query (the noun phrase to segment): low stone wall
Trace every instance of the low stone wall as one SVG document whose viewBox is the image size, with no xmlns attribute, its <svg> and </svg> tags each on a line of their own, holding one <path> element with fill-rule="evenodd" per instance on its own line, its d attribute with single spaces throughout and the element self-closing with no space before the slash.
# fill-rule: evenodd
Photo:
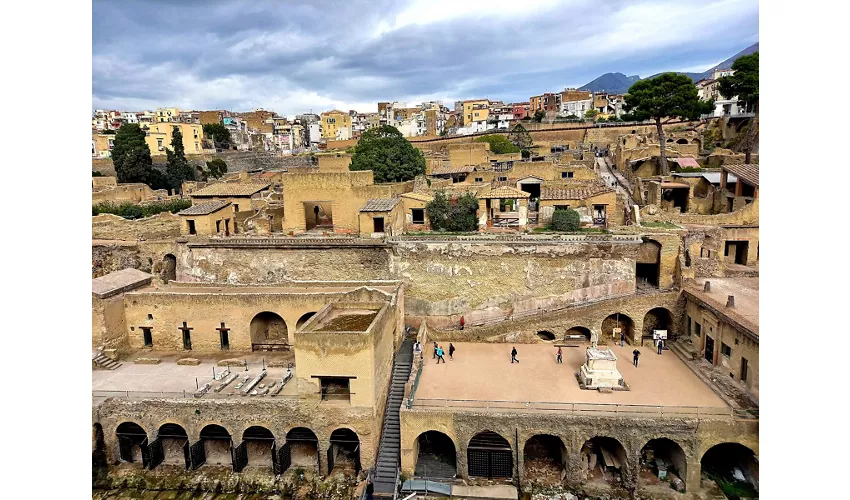
<svg viewBox="0 0 850 500">
<path fill-rule="evenodd" d="M 165 212 L 146 218 L 133 220 L 127 219 L 111 214 L 102 214 L 92 217 L 92 238 L 106 240 L 124 240 L 133 241 L 141 239 L 156 239 L 173 238 L 180 235 L 180 216 Z"/>
</svg>

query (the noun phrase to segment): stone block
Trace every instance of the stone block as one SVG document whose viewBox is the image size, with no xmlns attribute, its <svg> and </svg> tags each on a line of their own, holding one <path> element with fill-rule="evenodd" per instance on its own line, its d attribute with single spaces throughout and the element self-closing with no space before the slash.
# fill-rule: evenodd
<svg viewBox="0 0 850 500">
<path fill-rule="evenodd" d="M 198 359 L 194 358 L 182 358 L 177 360 L 177 364 L 180 365 L 198 366 L 201 362 Z"/>
<path fill-rule="evenodd" d="M 151 358 L 139 357 L 141 358 L 136 358 L 134 361 L 135 364 L 154 364 L 154 365 L 158 364 L 162 361 L 161 360 L 157 358 Z"/>
<path fill-rule="evenodd" d="M 118 361 L 119 359 L 119 355 L 117 349 L 111 348 L 107 349 L 103 349 L 102 352 L 106 357 L 114 361 Z"/>
<path fill-rule="evenodd" d="M 240 359 L 230 358 L 232 359 L 226 359 L 218 361 L 217 364 L 219 366 L 246 366 L 246 360 Z"/>
</svg>

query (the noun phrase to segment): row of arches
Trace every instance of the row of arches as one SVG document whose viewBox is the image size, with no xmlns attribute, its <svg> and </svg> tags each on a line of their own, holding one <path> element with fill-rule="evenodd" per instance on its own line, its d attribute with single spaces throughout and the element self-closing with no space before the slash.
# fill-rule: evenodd
<svg viewBox="0 0 850 500">
<path fill-rule="evenodd" d="M 635 330 L 635 323 L 627 314 L 615 313 L 606 317 L 601 324 L 599 333 L 600 337 L 611 338 L 615 328 L 619 328 L 625 335 L 627 342 L 632 343 L 634 338 Z M 657 329 L 669 331 L 674 324 L 673 315 L 669 309 L 662 307 L 657 307 L 650 310 L 644 315 L 643 322 L 642 336 L 646 338 L 652 336 L 653 330 Z M 590 341 L 591 330 L 583 326 L 574 326 L 567 330 L 563 339 L 558 339 L 556 335 L 549 330 L 541 330 L 537 332 L 537 336 L 544 341 L 566 340 L 583 337 Z"/>
<path fill-rule="evenodd" d="M 621 484 L 627 479 L 634 476 L 638 485 L 649 486 L 678 477 L 687 487 L 688 461 L 684 449 L 676 442 L 667 438 L 649 439 L 641 449 L 637 459 L 638 471 L 629 470 L 634 461 L 630 461 L 625 447 L 615 438 L 607 436 L 595 436 L 584 442 L 579 450 L 577 467 L 582 481 Z M 497 432 L 485 430 L 472 437 L 466 447 L 466 476 L 474 478 L 501 479 L 508 480 L 514 478 L 515 454 L 510 442 Z M 414 476 L 418 478 L 448 479 L 463 475 L 458 466 L 461 457 L 452 438 L 441 432 L 433 430 L 421 433 L 416 440 Z M 536 434 L 527 439 L 523 446 L 523 469 L 534 472 L 533 480 L 553 485 L 562 483 L 564 472 L 570 468 L 570 455 L 561 438 L 548 434 Z M 743 474 L 745 478 L 743 482 L 756 489 L 758 480 L 757 461 L 752 450 L 738 443 L 721 443 L 710 448 L 701 456 L 700 467 L 703 473 L 714 479 L 722 479 L 727 482 Z"/>
<path fill-rule="evenodd" d="M 250 324 L 251 344 L 291 344 L 289 335 L 290 329 L 286 322 L 279 314 L 268 311 L 258 313 L 254 316 Z M 295 327 L 295 332 L 299 329 L 311 318 L 315 315 L 317 311 L 313 311 L 303 314 L 297 321 Z"/>
<path fill-rule="evenodd" d="M 115 433 L 118 445 L 118 462 L 141 463 L 143 468 L 154 468 L 162 464 L 179 466 L 187 469 L 197 469 L 203 466 L 228 466 L 238 473 L 248 467 L 271 468 L 278 475 L 293 466 L 322 470 L 322 456 L 318 437 L 310 428 L 296 427 L 287 432 L 280 442 L 269 429 L 261 426 L 251 426 L 244 430 L 238 443 L 227 429 L 220 425 L 210 424 L 201 429 L 198 441 L 192 444 L 188 434 L 180 424 L 167 423 L 160 426 L 154 439 L 150 440 L 145 430 L 135 422 L 123 422 L 116 427 Z M 326 448 L 327 472 L 351 472 L 356 474 L 360 469 L 360 441 L 356 432 L 347 428 L 339 428 L 332 432 Z M 99 424 L 95 424 L 95 433 L 103 436 L 102 429 Z"/>
</svg>

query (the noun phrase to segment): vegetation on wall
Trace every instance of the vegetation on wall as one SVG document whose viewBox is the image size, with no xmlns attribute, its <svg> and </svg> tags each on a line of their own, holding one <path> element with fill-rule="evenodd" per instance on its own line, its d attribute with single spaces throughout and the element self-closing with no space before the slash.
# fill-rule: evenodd
<svg viewBox="0 0 850 500">
<path fill-rule="evenodd" d="M 200 166 L 197 167 L 201 180 L 206 181 L 212 178 L 218 179 L 224 175 L 228 170 L 226 162 L 220 158 L 215 158 L 212 160 L 206 162 L 206 169 Z"/>
<path fill-rule="evenodd" d="M 203 125 L 203 131 L 204 135 L 211 139 L 212 139 L 215 149 L 230 149 L 231 139 L 230 131 L 221 123 L 217 123 L 213 124 L 207 124 Z"/>
<path fill-rule="evenodd" d="M 478 226 L 476 215 L 479 204 L 478 200 L 474 195 L 467 193 L 458 198 L 456 203 L 452 204 L 444 192 L 438 190 L 433 200 L 426 205 L 426 210 L 428 214 L 432 231 L 468 232 L 476 231 Z"/>
<path fill-rule="evenodd" d="M 699 99 L 697 88 L 688 76 L 672 72 L 668 72 L 651 79 L 641 80 L 633 84 L 625 96 L 625 110 L 638 120 L 652 119 L 655 121 L 660 144 L 665 144 L 664 133 L 661 120 L 666 118 L 697 119 L 703 114 L 710 113 L 714 107 L 713 101 L 703 101 Z M 669 170 L 666 154 L 666 148 L 662 147 L 660 153 L 661 175 L 669 175 Z"/>
<path fill-rule="evenodd" d="M 383 125 L 364 132 L 355 147 L 349 169 L 353 171 L 373 170 L 375 182 L 402 182 L 414 179 L 418 175 L 424 175 L 426 162 L 423 154 L 410 143 L 395 126 Z"/>
<path fill-rule="evenodd" d="M 551 226 L 554 231 L 578 231 L 580 228 L 580 215 L 576 210 L 570 209 L 557 209 L 553 212 Z"/>
<path fill-rule="evenodd" d="M 103 177 L 104 175 L 104 174 L 98 171 L 92 171 L 92 177 Z"/>
<path fill-rule="evenodd" d="M 505 136 L 497 134 L 492 134 L 479 137 L 475 139 L 475 142 L 485 142 L 490 144 L 490 151 L 496 154 L 504 154 L 517 153 L 521 151 L 521 149 L 509 141 Z"/>
<path fill-rule="evenodd" d="M 136 219 L 153 216 L 160 213 L 167 212 L 176 213 L 192 206 L 191 200 L 168 200 L 148 203 L 141 205 L 128 202 L 124 202 L 120 204 L 109 202 L 102 202 L 92 206 L 92 215 L 94 216 L 107 213 L 117 215 L 127 219 Z"/>
</svg>

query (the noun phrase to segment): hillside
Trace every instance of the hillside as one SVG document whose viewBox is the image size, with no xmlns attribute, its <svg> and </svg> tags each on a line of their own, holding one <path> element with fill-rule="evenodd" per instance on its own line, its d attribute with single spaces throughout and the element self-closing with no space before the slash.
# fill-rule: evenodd
<svg viewBox="0 0 850 500">
<path fill-rule="evenodd" d="M 580 87 L 583 90 L 598 92 L 625 93 L 632 84 L 643 79 L 637 75 L 631 76 L 627 76 L 621 73 L 607 73 Z M 711 76 L 712 72 L 716 69 L 721 69 L 730 68 L 734 61 L 738 58 L 742 56 L 751 54 L 759 50 L 759 44 L 758 42 L 741 51 L 728 59 L 700 73 L 696 73 L 678 72 L 689 77 L 695 82 Z M 655 77 L 662 73 L 657 73 L 646 78 L 650 79 Z"/>
</svg>

